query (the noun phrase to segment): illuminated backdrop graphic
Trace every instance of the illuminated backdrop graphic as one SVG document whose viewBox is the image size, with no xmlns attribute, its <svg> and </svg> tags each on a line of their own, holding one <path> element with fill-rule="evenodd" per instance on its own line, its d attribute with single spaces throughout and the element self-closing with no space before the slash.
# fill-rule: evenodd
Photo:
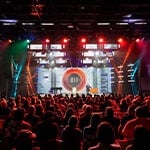
<svg viewBox="0 0 150 150">
<path fill-rule="evenodd" d="M 94 67 L 86 68 L 77 68 L 73 67 L 75 68 L 58 68 L 52 69 L 38 68 L 38 75 L 37 92 L 40 93 L 49 93 L 51 88 L 54 87 L 62 87 L 62 93 L 71 93 L 73 88 L 75 87 L 78 93 L 85 93 L 86 91 L 86 84 L 90 84 L 92 88 L 96 88 L 98 89 L 98 93 L 110 93 L 112 92 L 111 73 L 111 68 L 101 68 L 95 69 Z"/>
</svg>

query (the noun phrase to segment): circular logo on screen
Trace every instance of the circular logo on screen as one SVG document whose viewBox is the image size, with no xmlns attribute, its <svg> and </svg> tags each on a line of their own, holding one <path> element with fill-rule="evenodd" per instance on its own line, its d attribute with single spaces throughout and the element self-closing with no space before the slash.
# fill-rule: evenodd
<svg viewBox="0 0 150 150">
<path fill-rule="evenodd" d="M 85 86 L 86 84 L 86 76 L 82 69 L 76 68 L 71 68 L 67 70 L 66 70 L 64 74 L 63 75 L 63 80 L 62 78 L 63 82 L 62 80 L 63 85 L 68 91 L 72 91 L 72 87 L 73 88 L 75 87 L 77 90 L 78 91 L 82 90 Z"/>
</svg>

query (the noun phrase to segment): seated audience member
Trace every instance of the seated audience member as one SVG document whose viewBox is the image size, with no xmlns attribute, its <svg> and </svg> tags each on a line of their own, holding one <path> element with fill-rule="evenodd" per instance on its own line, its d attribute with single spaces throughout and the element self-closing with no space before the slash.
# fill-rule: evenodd
<svg viewBox="0 0 150 150">
<path fill-rule="evenodd" d="M 68 124 L 68 122 L 69 118 L 73 115 L 75 115 L 74 110 L 73 108 L 67 108 L 65 113 L 62 119 L 62 125 L 64 126 Z"/>
<path fill-rule="evenodd" d="M 150 98 L 148 97 L 149 98 L 145 98 L 145 106 L 147 107 L 148 111 L 148 117 L 150 117 Z"/>
<path fill-rule="evenodd" d="M 24 118 L 25 112 L 23 108 L 17 108 L 14 112 L 14 114 L 12 120 L 9 121 L 5 127 L 5 143 L 6 141 L 8 143 L 8 147 L 12 148 L 14 145 L 16 141 L 16 138 L 18 134 L 21 130 L 26 130 L 24 129 L 31 131 L 32 131 L 32 127 L 30 123 L 24 120 Z"/>
<path fill-rule="evenodd" d="M 62 130 L 61 138 L 62 140 L 62 150 L 81 150 L 82 148 L 82 134 L 81 130 L 77 127 L 78 120 L 77 120 L 76 116 L 72 115 L 74 116 L 71 116 L 68 122 L 68 126 L 67 124 Z"/>
<path fill-rule="evenodd" d="M 90 120 L 92 116 L 93 110 L 93 109 L 91 105 L 85 105 L 85 110 L 80 114 L 79 119 L 79 127 L 83 132 L 84 127 L 89 125 L 90 124 Z"/>
<path fill-rule="evenodd" d="M 35 132 L 37 136 L 37 143 L 39 144 L 40 148 L 40 150 L 59 150 L 61 146 L 61 142 L 58 138 L 59 134 L 59 128 L 57 122 L 54 122 L 53 117 L 53 116 L 50 112 L 46 112 L 46 113 L 43 120 L 37 124 L 36 129 L 35 127 Z"/>
<path fill-rule="evenodd" d="M 122 98 L 120 101 L 119 108 L 120 106 L 120 111 L 122 112 L 126 112 L 128 108 L 128 106 L 127 102 L 125 98 Z"/>
<path fill-rule="evenodd" d="M 132 141 L 134 133 L 134 129 L 136 125 L 141 125 L 146 128 L 150 130 L 150 118 L 146 117 L 148 116 L 148 112 L 146 107 L 144 106 L 138 106 L 135 110 L 135 118 L 128 121 L 127 122 L 122 130 L 122 134 L 124 138 L 130 141 L 130 140 Z"/>
<path fill-rule="evenodd" d="M 1 98 L 0 101 L 0 118 L 3 116 L 7 116 L 9 114 L 10 110 L 9 106 L 8 108 L 7 100 L 5 98 Z"/>
<path fill-rule="evenodd" d="M 102 121 L 106 121 L 110 123 L 113 127 L 115 131 L 115 136 L 118 137 L 118 130 L 120 123 L 120 119 L 114 115 L 114 111 L 112 107 L 111 106 L 107 106 L 105 110 L 105 113 L 103 119 L 102 117 Z"/>
<path fill-rule="evenodd" d="M 127 111 L 123 117 L 121 118 L 120 123 L 118 130 L 120 138 L 124 138 L 122 136 L 122 133 L 121 132 L 127 121 L 128 121 L 135 118 L 135 111 L 136 105 L 132 104 L 128 107 Z"/>
<path fill-rule="evenodd" d="M 33 129 L 34 129 L 36 125 L 40 119 L 41 118 L 37 115 L 36 114 L 36 107 L 34 105 L 30 105 L 27 112 L 25 116 L 25 121 L 29 122 L 31 125 Z"/>
<path fill-rule="evenodd" d="M 97 142 L 96 134 L 97 128 L 97 127 L 101 121 L 101 119 L 100 114 L 93 114 L 90 121 L 90 125 L 85 127 L 84 126 L 83 133 L 83 149 L 86 150 L 91 146 L 94 146 Z"/>
<path fill-rule="evenodd" d="M 111 124 L 107 122 L 102 122 L 98 125 L 97 132 L 97 138 L 98 144 L 89 148 L 88 150 L 121 150 L 121 149 L 120 145 L 115 142 L 115 132 Z"/>
<path fill-rule="evenodd" d="M 127 146 L 126 150 L 150 150 L 150 131 L 146 128 L 141 125 L 137 125 L 135 128 L 134 132 L 133 139 L 132 143 L 128 146 Z"/>
<path fill-rule="evenodd" d="M 36 134 L 32 133 L 30 130 L 26 129 L 27 130 L 23 130 L 19 131 L 17 137 L 16 136 L 15 147 L 14 145 L 15 150 L 33 150 L 33 140 L 35 140 L 36 136 Z"/>
<path fill-rule="evenodd" d="M 41 119 L 45 118 L 44 117 L 45 112 L 44 108 L 42 104 L 38 104 L 37 106 L 36 104 L 36 115 Z"/>
</svg>

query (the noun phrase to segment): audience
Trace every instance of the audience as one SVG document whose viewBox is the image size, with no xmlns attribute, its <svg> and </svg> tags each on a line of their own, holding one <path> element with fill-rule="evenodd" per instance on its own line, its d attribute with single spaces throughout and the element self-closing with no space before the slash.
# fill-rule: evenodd
<svg viewBox="0 0 150 150">
<path fill-rule="evenodd" d="M 139 139 L 141 130 L 143 131 L 143 135 L 141 137 L 145 135 L 145 130 L 150 130 L 150 98 L 148 95 L 144 96 L 138 95 L 135 96 L 131 94 L 127 95 L 115 94 L 89 95 L 81 94 L 83 95 L 78 94 L 75 96 L 71 95 L 53 94 L 55 95 L 47 94 L 43 96 L 37 95 L 17 95 L 16 98 L 12 98 L 0 97 L 0 102 L 0 150 L 19 150 L 24 149 L 35 150 L 36 147 L 39 150 L 87 150 L 94 150 L 100 148 L 104 150 L 107 148 L 115 149 L 128 150 L 141 150 L 134 147 L 143 147 L 144 143 L 144 137 Z M 138 125 L 145 129 L 135 127 Z M 107 143 L 103 140 L 107 138 Z M 107 132 L 103 133 L 106 128 Z M 102 133 L 101 128 L 104 128 Z M 101 136 L 98 136 L 99 132 Z M 104 134 L 102 138 L 102 134 Z"/>
</svg>

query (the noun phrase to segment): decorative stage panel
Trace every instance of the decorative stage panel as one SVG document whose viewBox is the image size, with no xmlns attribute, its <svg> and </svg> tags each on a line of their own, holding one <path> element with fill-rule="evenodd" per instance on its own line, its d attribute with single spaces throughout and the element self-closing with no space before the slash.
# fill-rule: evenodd
<svg viewBox="0 0 150 150">
<path fill-rule="evenodd" d="M 111 85 L 111 68 L 96 68 L 92 67 L 86 68 L 80 68 L 75 67 L 71 68 L 52 68 L 48 69 L 44 68 L 38 68 L 37 88 L 37 93 L 42 94 L 46 94 L 50 93 L 54 94 L 65 93 L 72 93 L 72 91 L 76 91 L 78 93 L 86 93 L 86 86 L 87 84 L 91 86 L 92 89 L 96 89 L 96 92 L 91 92 L 91 94 L 100 93 L 110 93 L 112 92 Z M 72 90 L 75 89 L 77 90 Z"/>
</svg>

